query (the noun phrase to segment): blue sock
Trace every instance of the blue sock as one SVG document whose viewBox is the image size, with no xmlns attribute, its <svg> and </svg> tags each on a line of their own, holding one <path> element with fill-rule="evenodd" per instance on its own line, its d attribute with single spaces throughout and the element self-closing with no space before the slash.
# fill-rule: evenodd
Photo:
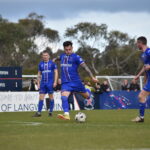
<svg viewBox="0 0 150 150">
<path fill-rule="evenodd" d="M 62 101 L 62 105 L 64 112 L 69 112 L 69 106 L 68 101 L 68 97 L 64 96 L 61 96 Z"/>
<path fill-rule="evenodd" d="M 50 106 L 49 104 L 50 112 L 53 112 L 54 104 L 54 99 L 50 99 L 50 104 L 49 102 Z"/>
<path fill-rule="evenodd" d="M 143 103 L 139 102 L 139 106 L 140 108 L 139 109 L 140 117 L 144 117 L 145 110 L 146 104 L 147 103 Z"/>
<path fill-rule="evenodd" d="M 42 110 L 43 104 L 43 100 L 39 100 L 38 108 L 38 112 L 41 112 Z"/>
</svg>

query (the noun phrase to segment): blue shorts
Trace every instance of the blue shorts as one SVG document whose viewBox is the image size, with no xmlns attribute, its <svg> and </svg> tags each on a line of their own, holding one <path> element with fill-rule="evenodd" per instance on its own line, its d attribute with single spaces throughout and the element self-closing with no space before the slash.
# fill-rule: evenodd
<svg viewBox="0 0 150 150">
<path fill-rule="evenodd" d="M 148 79 L 143 89 L 145 91 L 150 92 L 150 79 Z"/>
<path fill-rule="evenodd" d="M 53 92 L 53 84 L 49 83 L 42 83 L 41 82 L 40 87 L 39 93 L 42 94 L 52 94 Z"/>
<path fill-rule="evenodd" d="M 73 81 L 75 82 L 70 82 L 62 83 L 61 89 L 62 93 L 64 91 L 75 92 L 86 93 L 86 91 L 85 87 L 82 83 L 81 81 Z"/>
</svg>

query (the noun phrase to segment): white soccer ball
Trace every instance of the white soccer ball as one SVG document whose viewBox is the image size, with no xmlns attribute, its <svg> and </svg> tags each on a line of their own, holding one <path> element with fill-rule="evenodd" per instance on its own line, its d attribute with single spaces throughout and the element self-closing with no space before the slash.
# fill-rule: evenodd
<svg viewBox="0 0 150 150">
<path fill-rule="evenodd" d="M 82 123 L 86 121 L 86 115 L 84 113 L 80 112 L 75 115 L 75 120 L 78 122 Z"/>
</svg>

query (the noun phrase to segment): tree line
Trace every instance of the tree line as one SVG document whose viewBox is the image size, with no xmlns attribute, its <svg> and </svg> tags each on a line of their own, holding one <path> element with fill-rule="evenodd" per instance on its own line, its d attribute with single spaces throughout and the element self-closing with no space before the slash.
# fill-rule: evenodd
<svg viewBox="0 0 150 150">
<path fill-rule="evenodd" d="M 95 75 L 132 75 L 136 74 L 139 70 L 142 64 L 139 60 L 140 52 L 136 50 L 135 42 L 135 38 L 131 38 L 128 34 L 116 30 L 108 31 L 108 26 L 105 24 L 99 24 L 87 22 L 81 22 L 66 29 L 63 37 L 69 39 L 74 42 L 77 43 L 78 47 L 76 53 L 80 55 L 85 61 L 89 67 Z M 48 50 L 52 58 L 55 57 L 63 52 L 63 49 L 58 49 L 55 53 L 50 45 L 57 44 L 60 42 L 61 38 L 58 31 L 54 30 L 49 27 L 45 27 L 44 17 L 35 13 L 30 13 L 26 18 L 20 19 L 16 22 L 11 22 L 0 15 L 0 66 L 19 66 L 23 67 L 23 74 L 37 74 L 37 65 L 41 59 L 40 56 L 39 50 Z M 84 71 L 80 70 L 81 76 L 87 77 L 87 75 Z M 36 44 L 38 40 L 40 43 Z"/>
</svg>

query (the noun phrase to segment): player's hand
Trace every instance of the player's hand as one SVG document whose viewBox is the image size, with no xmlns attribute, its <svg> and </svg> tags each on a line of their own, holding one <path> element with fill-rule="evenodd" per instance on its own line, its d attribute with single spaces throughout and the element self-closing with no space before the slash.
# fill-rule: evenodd
<svg viewBox="0 0 150 150">
<path fill-rule="evenodd" d="M 150 70 L 150 65 L 145 65 L 144 68 L 146 71 L 149 70 Z"/>
<path fill-rule="evenodd" d="M 138 76 L 134 76 L 136 77 L 131 81 L 134 82 L 138 80 L 140 76 L 136 75 Z"/>
<path fill-rule="evenodd" d="M 93 76 L 92 80 L 94 83 L 98 83 L 99 81 L 94 77 Z"/>
<path fill-rule="evenodd" d="M 139 76 L 138 75 L 136 76 L 135 77 L 132 81 L 135 81 L 139 79 Z"/>
<path fill-rule="evenodd" d="M 54 89 L 57 85 L 57 83 L 54 83 L 53 85 Z"/>
</svg>

